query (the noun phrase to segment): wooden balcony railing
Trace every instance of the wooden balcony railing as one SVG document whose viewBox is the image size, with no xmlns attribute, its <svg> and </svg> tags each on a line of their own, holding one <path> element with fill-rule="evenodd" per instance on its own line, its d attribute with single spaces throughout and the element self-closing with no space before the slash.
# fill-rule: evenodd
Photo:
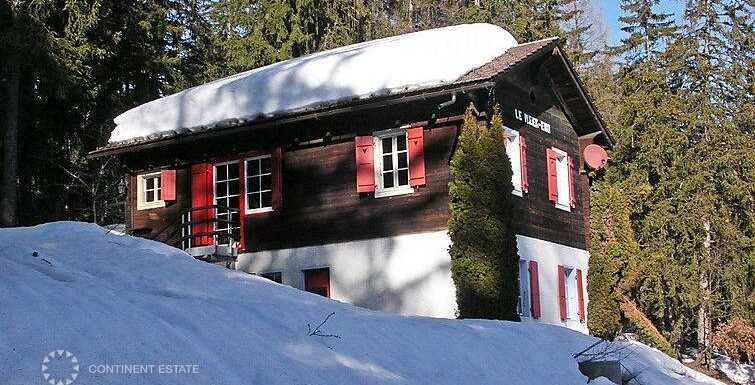
<svg viewBox="0 0 755 385">
<path fill-rule="evenodd" d="M 240 224 L 238 220 L 227 219 L 239 215 L 240 209 L 218 205 L 208 205 L 199 207 L 186 208 L 181 210 L 181 235 L 180 242 L 183 249 L 196 257 L 235 257 L 238 247 Z M 202 232 L 194 230 L 198 227 L 203 228 Z"/>
</svg>

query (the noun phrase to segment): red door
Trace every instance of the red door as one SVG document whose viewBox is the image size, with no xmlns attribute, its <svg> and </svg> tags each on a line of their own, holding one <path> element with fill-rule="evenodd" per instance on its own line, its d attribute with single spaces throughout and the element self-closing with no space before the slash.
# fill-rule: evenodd
<svg viewBox="0 0 755 385">
<path fill-rule="evenodd" d="M 309 292 L 321 295 L 330 299 L 330 285 L 329 268 L 320 268 L 318 269 L 305 270 L 304 272 L 305 290 Z"/>
</svg>

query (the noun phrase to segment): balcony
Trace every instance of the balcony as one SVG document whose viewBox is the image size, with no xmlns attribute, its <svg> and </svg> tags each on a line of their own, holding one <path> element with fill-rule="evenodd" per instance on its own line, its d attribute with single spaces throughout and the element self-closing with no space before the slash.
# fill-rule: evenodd
<svg viewBox="0 0 755 385">
<path fill-rule="evenodd" d="M 235 260 L 238 254 L 238 246 L 240 238 L 240 221 L 233 218 L 239 218 L 240 209 L 217 205 L 204 206 L 188 208 L 181 211 L 181 248 L 195 258 L 209 262 L 223 262 L 229 263 Z"/>
</svg>

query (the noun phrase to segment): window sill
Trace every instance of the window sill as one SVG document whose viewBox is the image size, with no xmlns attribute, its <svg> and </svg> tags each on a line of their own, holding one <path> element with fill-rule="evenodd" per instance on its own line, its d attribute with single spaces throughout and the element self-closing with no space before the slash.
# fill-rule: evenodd
<svg viewBox="0 0 755 385">
<path fill-rule="evenodd" d="M 376 189 L 375 194 L 375 198 L 379 198 L 386 197 L 410 194 L 414 192 L 414 188 L 408 186 L 403 187 L 379 190 Z"/>
<path fill-rule="evenodd" d="M 161 208 L 166 206 L 166 204 L 164 200 L 160 200 L 160 201 L 151 202 L 147 203 L 137 203 L 137 210 L 144 210 L 157 208 Z"/>
<path fill-rule="evenodd" d="M 515 189 L 513 189 L 512 192 L 512 194 L 520 197 L 523 197 L 523 191 Z"/>
<path fill-rule="evenodd" d="M 556 208 L 564 211 L 571 212 L 571 208 L 569 205 L 565 205 L 560 203 L 556 203 L 555 206 Z"/>
<path fill-rule="evenodd" d="M 273 212 L 274 211 L 272 207 L 267 207 L 263 208 L 249 210 L 245 210 L 245 215 L 256 214 L 262 213 Z"/>
</svg>

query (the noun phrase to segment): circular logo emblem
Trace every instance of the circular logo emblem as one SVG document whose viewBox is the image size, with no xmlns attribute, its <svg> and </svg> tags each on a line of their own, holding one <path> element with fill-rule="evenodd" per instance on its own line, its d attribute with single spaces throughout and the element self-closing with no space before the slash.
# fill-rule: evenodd
<svg viewBox="0 0 755 385">
<path fill-rule="evenodd" d="M 52 385 L 70 385 L 76 380 L 79 374 L 79 363 L 77 357 L 67 350 L 56 350 L 48 353 L 42 360 L 41 372 L 44 379 L 48 383 Z"/>
</svg>

